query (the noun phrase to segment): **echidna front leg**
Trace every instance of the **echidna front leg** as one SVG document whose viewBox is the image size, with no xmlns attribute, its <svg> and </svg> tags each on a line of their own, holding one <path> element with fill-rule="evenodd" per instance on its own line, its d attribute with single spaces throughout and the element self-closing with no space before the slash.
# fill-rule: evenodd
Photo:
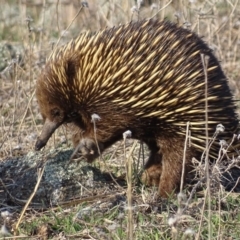
<svg viewBox="0 0 240 240">
<path fill-rule="evenodd" d="M 73 144 L 75 149 L 74 157 L 82 157 L 90 163 L 94 161 L 99 155 L 99 150 L 101 153 L 102 148 L 102 144 L 100 143 L 96 144 L 94 139 L 89 137 L 83 137 L 81 130 L 76 127 L 72 127 L 73 132 L 72 139 Z"/>
<path fill-rule="evenodd" d="M 145 170 L 142 175 L 141 178 L 142 182 L 146 185 L 149 186 L 154 186 L 158 187 L 160 183 L 160 178 L 162 170 L 162 157 L 160 153 L 158 153 L 158 151 L 154 149 L 155 150 L 152 150 L 149 158 L 145 166 Z"/>
</svg>

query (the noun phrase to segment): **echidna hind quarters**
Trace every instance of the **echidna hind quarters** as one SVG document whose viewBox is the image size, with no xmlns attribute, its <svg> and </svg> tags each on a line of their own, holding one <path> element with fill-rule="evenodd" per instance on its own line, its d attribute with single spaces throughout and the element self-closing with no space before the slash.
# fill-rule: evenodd
<svg viewBox="0 0 240 240">
<path fill-rule="evenodd" d="M 191 146 L 187 146 L 186 159 L 186 173 L 190 170 L 192 157 L 198 158 L 205 148 L 205 104 L 206 98 L 208 103 L 208 131 L 210 138 L 214 134 L 217 124 L 222 123 L 226 131 L 219 137 L 227 141 L 231 139 L 238 125 L 235 105 L 225 76 L 216 58 L 208 46 L 194 33 L 169 22 L 154 20 L 143 20 L 100 31 L 94 35 L 82 34 L 64 46 L 53 51 L 47 61 L 46 65 L 37 82 L 36 93 L 41 113 L 45 122 L 41 134 L 38 139 L 35 147 L 38 151 L 46 144 L 54 131 L 62 124 L 71 123 L 73 127 L 73 144 L 78 147 L 78 152 L 91 162 L 98 156 L 98 146 L 101 152 L 117 141 L 122 139 L 122 134 L 127 130 L 131 130 L 133 138 L 141 140 L 147 144 L 151 152 L 142 178 L 147 184 L 159 186 L 159 194 L 164 197 L 179 189 L 182 169 L 183 153 L 187 122 L 190 122 L 191 137 Z M 219 147 L 216 141 L 213 146 L 210 153 L 211 157 L 217 156 Z M 204 71 L 201 55 L 208 56 L 208 61 Z M 205 89 L 205 79 L 207 75 L 208 88 L 207 95 Z M 100 117 L 95 122 L 91 121 L 94 114 Z"/>
</svg>

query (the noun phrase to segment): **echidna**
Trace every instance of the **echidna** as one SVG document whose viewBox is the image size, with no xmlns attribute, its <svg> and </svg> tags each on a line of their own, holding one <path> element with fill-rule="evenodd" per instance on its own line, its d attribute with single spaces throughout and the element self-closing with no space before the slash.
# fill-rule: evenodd
<svg viewBox="0 0 240 240">
<path fill-rule="evenodd" d="M 92 35 L 86 33 L 53 52 L 49 58 L 43 71 L 37 82 L 36 94 L 41 112 L 45 122 L 40 136 L 37 141 L 35 148 L 39 150 L 43 147 L 56 129 L 62 124 L 71 122 L 78 129 L 73 135 L 74 146 L 79 146 L 79 150 L 90 162 L 99 155 L 96 139 L 101 152 L 116 141 L 122 139 L 122 134 L 127 130 L 131 130 L 133 138 L 141 140 L 147 144 L 151 153 L 146 165 L 145 177 L 146 183 L 159 185 L 159 194 L 164 197 L 179 188 L 181 176 L 186 125 L 190 121 L 191 141 L 191 146 L 188 146 L 186 154 L 186 168 L 190 166 L 191 158 L 199 155 L 205 147 L 205 98 L 207 94 L 208 108 L 208 126 L 209 136 L 213 136 L 217 124 L 222 123 L 226 129 L 222 137 L 226 140 L 231 139 L 238 124 L 235 104 L 225 76 L 216 58 L 209 47 L 194 33 L 169 22 L 154 20 L 143 20 L 100 31 Z M 208 60 L 205 75 L 201 55 L 207 56 Z M 92 120 L 94 114 L 100 118 L 95 123 L 95 130 Z M 205 95 L 205 79 L 207 75 L 208 91 Z"/>
</svg>

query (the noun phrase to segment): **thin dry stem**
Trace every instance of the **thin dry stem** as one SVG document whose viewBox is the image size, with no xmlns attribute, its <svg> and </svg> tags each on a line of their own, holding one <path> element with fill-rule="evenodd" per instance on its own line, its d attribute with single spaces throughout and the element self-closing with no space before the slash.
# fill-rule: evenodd
<svg viewBox="0 0 240 240">
<path fill-rule="evenodd" d="M 129 157 L 127 157 L 126 152 L 126 142 L 127 136 L 126 131 L 123 135 L 124 147 L 124 154 L 126 170 L 127 188 L 127 210 L 128 214 L 127 229 L 127 238 L 128 240 L 132 240 L 133 238 L 133 214 L 132 195 L 132 161 L 130 160 L 131 152 L 129 153 Z M 133 146 L 132 149 L 134 149 Z"/>
<path fill-rule="evenodd" d="M 208 232 L 209 240 L 213 239 L 212 238 L 212 234 L 211 217 L 211 197 L 210 184 L 209 165 L 209 143 L 208 124 L 208 77 L 207 73 L 208 67 L 208 56 L 203 56 L 205 55 L 201 54 L 201 59 L 203 66 L 204 73 L 205 79 L 205 124 L 206 146 L 205 165 L 205 170 L 207 182 L 206 197 L 207 195 L 208 205 L 208 228 L 209 234 Z"/>
<path fill-rule="evenodd" d="M 172 2 L 172 0 L 170 0 L 168 3 L 161 8 L 152 16 L 150 17 L 153 18 L 158 14 L 158 13 L 162 11 L 169 6 Z M 162 19 L 163 19 L 163 18 L 162 17 Z"/>
<path fill-rule="evenodd" d="M 186 157 L 187 146 L 189 133 L 189 126 L 190 122 L 187 122 L 186 130 L 186 134 L 184 147 L 183 158 L 182 170 L 181 181 L 180 189 L 180 193 L 182 193 L 183 189 L 185 175 L 185 171 Z"/>
<path fill-rule="evenodd" d="M 68 30 L 76 19 L 80 13 L 83 8 L 82 4 L 81 6 L 77 13 L 74 17 L 70 23 L 64 31 L 64 33 L 68 31 Z M 55 46 L 55 49 L 57 47 L 61 39 L 64 34 L 62 34 L 59 38 Z"/>
<path fill-rule="evenodd" d="M 21 213 L 14 230 L 14 234 L 15 236 L 17 235 L 19 226 L 26 211 L 28 207 L 36 193 L 39 186 L 45 169 L 45 165 L 44 164 L 43 168 L 37 170 L 39 171 L 37 173 L 38 177 L 37 182 L 35 186 L 34 190 L 30 196 Z"/>
</svg>

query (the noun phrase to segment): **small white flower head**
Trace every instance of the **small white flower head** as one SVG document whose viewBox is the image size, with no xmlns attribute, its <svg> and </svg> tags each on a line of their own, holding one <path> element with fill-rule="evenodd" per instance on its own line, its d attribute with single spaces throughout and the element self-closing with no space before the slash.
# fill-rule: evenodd
<svg viewBox="0 0 240 240">
<path fill-rule="evenodd" d="M 238 137 L 237 134 L 233 134 L 233 139 L 236 139 Z"/>
<path fill-rule="evenodd" d="M 225 131 L 225 127 L 221 124 L 218 124 L 216 127 L 216 131 L 219 133 L 221 133 Z"/>
<path fill-rule="evenodd" d="M 136 207 L 134 206 L 129 206 L 125 205 L 124 208 L 125 211 L 133 210 L 134 211 Z"/>
<path fill-rule="evenodd" d="M 153 3 L 150 8 L 151 8 L 152 11 L 158 9 L 158 5 L 155 3 Z"/>
<path fill-rule="evenodd" d="M 132 14 L 133 13 L 138 12 L 138 9 L 136 5 L 134 5 L 131 9 Z"/>
<path fill-rule="evenodd" d="M 67 37 L 69 35 L 69 31 L 65 30 L 62 30 L 61 33 L 61 37 Z"/>
<path fill-rule="evenodd" d="M 28 17 L 24 20 L 27 22 L 32 22 L 34 20 L 30 17 L 32 16 L 26 16 Z"/>
<path fill-rule="evenodd" d="M 168 220 L 168 225 L 171 226 L 175 225 L 176 221 L 177 223 L 177 218 L 175 217 L 170 217 Z"/>
<path fill-rule="evenodd" d="M 225 23 L 229 20 L 227 16 L 225 16 L 221 18 L 223 24 L 224 23 Z"/>
<path fill-rule="evenodd" d="M 67 141 L 66 136 L 61 136 L 60 139 L 61 144 L 62 143 L 66 143 Z"/>
<path fill-rule="evenodd" d="M 129 130 L 128 130 L 124 132 L 123 135 L 123 139 L 125 140 L 127 138 L 132 136 L 132 132 Z"/>
<path fill-rule="evenodd" d="M 221 140 L 220 139 L 219 144 L 222 148 L 224 148 L 228 147 L 228 145 L 226 141 L 225 140 Z"/>
<path fill-rule="evenodd" d="M 139 10 L 143 2 L 143 0 L 137 0 L 137 7 Z"/>
<path fill-rule="evenodd" d="M 101 118 L 99 115 L 94 113 L 94 114 L 91 115 L 91 122 L 95 122 L 100 120 Z"/>
<path fill-rule="evenodd" d="M 11 233 L 10 233 L 5 225 L 2 225 L 1 229 L 0 230 L 0 236 L 11 236 Z"/>
<path fill-rule="evenodd" d="M 187 230 L 186 228 L 186 232 L 185 230 L 184 235 L 190 235 L 191 236 L 195 234 L 195 231 L 192 229 L 188 228 Z"/>
<path fill-rule="evenodd" d="M 222 152 L 223 154 L 227 154 L 227 150 L 224 148 L 223 147 Z"/>
<path fill-rule="evenodd" d="M 184 22 L 183 24 L 183 28 L 190 29 L 192 25 L 190 22 Z"/>
<path fill-rule="evenodd" d="M 6 210 L 1 212 L 1 217 L 4 219 L 6 219 L 12 216 L 12 214 L 8 211 Z"/>
<path fill-rule="evenodd" d="M 18 59 L 17 58 L 13 58 L 12 60 L 11 58 L 11 64 L 15 64 L 18 63 Z"/>
<path fill-rule="evenodd" d="M 122 212 L 118 214 L 117 219 L 124 219 L 125 218 L 125 214 Z"/>
<path fill-rule="evenodd" d="M 187 200 L 187 198 L 185 194 L 181 192 L 179 194 L 178 192 L 177 198 L 179 203 L 182 204 L 186 202 Z"/>
<path fill-rule="evenodd" d="M 88 8 L 89 6 L 87 1 L 81 1 L 82 8 L 83 7 L 84 7 Z"/>
<path fill-rule="evenodd" d="M 22 149 L 21 145 L 17 145 L 13 147 L 13 150 L 21 150 Z"/>
<path fill-rule="evenodd" d="M 177 12 L 176 11 L 174 15 L 177 19 L 181 19 L 182 15 L 183 15 L 182 12 L 178 11 Z"/>
<path fill-rule="evenodd" d="M 207 69 L 207 68 L 209 61 L 210 57 L 207 55 L 203 53 L 200 54 L 201 56 L 203 67 Z"/>
</svg>

